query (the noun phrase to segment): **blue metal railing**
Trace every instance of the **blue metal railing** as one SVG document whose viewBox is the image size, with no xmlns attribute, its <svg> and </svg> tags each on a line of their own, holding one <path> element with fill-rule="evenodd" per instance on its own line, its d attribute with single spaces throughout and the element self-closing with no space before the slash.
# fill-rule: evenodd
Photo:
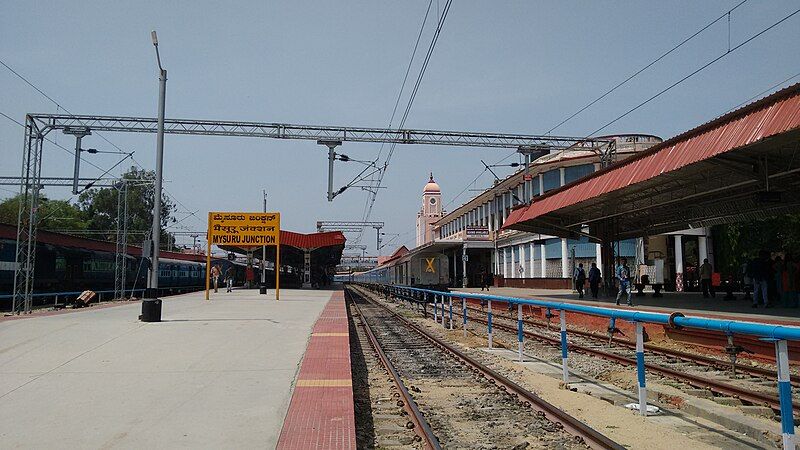
<svg viewBox="0 0 800 450">
<path fill-rule="evenodd" d="M 440 303 L 444 313 L 444 301 L 447 297 L 450 302 L 450 321 L 452 330 L 452 298 L 462 299 L 463 328 L 466 334 L 467 320 L 466 299 L 486 300 L 489 306 L 487 319 L 489 344 L 491 349 L 492 339 L 491 301 L 505 302 L 514 305 L 528 305 L 546 308 L 549 314 L 551 310 L 560 310 L 561 328 L 561 340 L 564 383 L 568 381 L 566 318 L 564 312 L 573 312 L 609 318 L 612 329 L 617 318 L 636 324 L 637 375 L 639 388 L 639 406 L 640 414 L 647 415 L 645 372 L 643 340 L 643 324 L 647 323 L 679 328 L 715 331 L 728 335 L 737 334 L 751 335 L 775 343 L 781 419 L 784 449 L 794 449 L 794 421 L 793 416 L 787 340 L 800 341 L 800 327 L 731 320 L 686 316 L 678 311 L 671 314 L 636 311 L 576 304 L 565 302 L 526 299 L 488 294 L 460 292 L 446 292 L 400 285 L 382 285 L 367 283 L 356 283 L 372 289 L 378 289 L 387 294 L 409 301 L 423 303 Z M 522 359 L 522 308 L 518 306 L 518 334 L 520 359 Z"/>
</svg>

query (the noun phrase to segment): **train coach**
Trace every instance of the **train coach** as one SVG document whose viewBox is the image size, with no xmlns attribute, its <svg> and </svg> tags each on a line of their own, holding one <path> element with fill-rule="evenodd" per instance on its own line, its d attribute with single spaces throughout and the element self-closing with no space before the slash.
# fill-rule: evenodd
<svg viewBox="0 0 800 450">
<path fill-rule="evenodd" d="M 450 265 L 448 257 L 444 254 L 433 251 L 427 251 L 423 248 L 411 251 L 397 252 L 375 269 L 352 275 L 353 282 L 387 285 L 405 285 L 445 291 L 451 286 Z"/>
<path fill-rule="evenodd" d="M 44 231 L 40 231 L 35 249 L 36 253 L 33 293 L 38 294 L 69 292 L 79 292 L 84 290 L 111 291 L 115 290 L 115 270 L 116 244 Z M 159 283 L 160 295 L 185 292 L 205 288 L 205 256 L 162 251 L 162 256 L 159 260 Z M 10 311 L 12 307 L 11 295 L 14 290 L 14 274 L 16 266 L 16 227 L 0 223 L 0 311 Z M 140 257 L 141 248 L 129 246 L 126 261 L 126 281 L 125 290 L 130 291 L 146 288 L 149 263 Z M 233 267 L 235 285 L 241 285 L 245 280 L 246 265 L 239 262 L 214 258 L 211 264 L 220 266 L 222 273 L 226 273 L 229 267 Z M 53 296 L 38 296 L 34 298 L 34 307 L 53 303 Z"/>
</svg>

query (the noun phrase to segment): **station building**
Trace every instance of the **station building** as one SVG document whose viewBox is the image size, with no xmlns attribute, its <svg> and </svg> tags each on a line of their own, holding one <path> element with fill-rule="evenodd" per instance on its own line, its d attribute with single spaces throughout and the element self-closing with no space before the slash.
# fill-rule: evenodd
<svg viewBox="0 0 800 450">
<path fill-rule="evenodd" d="M 514 230 L 500 230 L 513 209 L 523 204 L 523 199 L 530 198 L 535 202 L 536 197 L 586 176 L 600 169 L 600 155 L 593 149 L 572 147 L 567 149 L 553 151 L 530 162 L 527 177 L 524 168 L 498 182 L 451 212 L 438 212 L 443 215 L 432 224 L 432 236 L 420 232 L 421 224 L 418 214 L 418 245 L 430 245 L 433 240 L 449 256 L 450 278 L 452 285 L 465 287 L 478 286 L 482 277 L 489 273 L 494 275 L 496 285 L 503 286 L 541 288 L 569 288 L 574 267 L 583 262 L 587 272 L 591 262 L 597 262 L 598 267 L 603 267 L 600 244 Z M 623 240 L 614 244 L 614 254 L 628 259 L 631 268 L 658 258 L 664 261 L 665 288 L 683 291 L 684 286 L 694 284 L 697 268 L 705 257 L 714 262 L 709 228 L 696 228 L 668 234 Z M 617 162 L 662 142 L 661 138 L 652 135 L 630 134 L 606 137 L 615 141 Z M 423 213 L 427 212 L 432 197 L 429 188 L 433 182 L 432 176 L 423 193 Z M 436 183 L 436 202 L 440 203 L 441 191 Z"/>
</svg>

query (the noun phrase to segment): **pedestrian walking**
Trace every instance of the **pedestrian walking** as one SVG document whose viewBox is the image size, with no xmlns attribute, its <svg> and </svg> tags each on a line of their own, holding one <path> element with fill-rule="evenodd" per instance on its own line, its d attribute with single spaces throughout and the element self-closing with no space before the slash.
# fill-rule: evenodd
<svg viewBox="0 0 800 450">
<path fill-rule="evenodd" d="M 220 275 L 220 270 L 219 266 L 215 265 L 213 266 L 212 266 L 210 274 L 213 281 L 214 291 L 216 294 L 218 291 L 218 283 Z"/>
<path fill-rule="evenodd" d="M 225 273 L 225 277 L 227 289 L 226 293 L 227 292 L 232 292 L 233 283 L 234 279 L 234 270 L 232 265 L 230 266 L 229 266 Z"/>
<path fill-rule="evenodd" d="M 789 307 L 796 308 L 798 305 L 798 294 L 797 290 L 798 272 L 798 265 L 791 253 L 787 253 L 785 256 L 784 265 L 782 285 L 783 285 L 783 302 L 785 307 Z"/>
<path fill-rule="evenodd" d="M 598 298 L 599 287 L 601 280 L 601 273 L 595 262 L 592 262 L 588 274 L 588 278 L 590 286 L 591 293 L 593 298 L 596 299 Z"/>
<path fill-rule="evenodd" d="M 715 292 L 712 283 L 712 277 L 713 269 L 707 258 L 703 260 L 703 263 L 699 269 L 702 292 L 704 298 L 715 297 Z"/>
<path fill-rule="evenodd" d="M 579 295 L 579 299 L 582 299 L 584 296 L 584 287 L 586 279 L 586 273 L 583 267 L 583 263 L 579 263 L 577 268 L 574 269 L 573 278 L 574 284 L 577 291 Z"/>
<path fill-rule="evenodd" d="M 746 275 L 752 279 L 753 287 L 753 301 L 752 308 L 757 308 L 760 302 L 765 307 L 769 307 L 768 298 L 768 280 L 771 262 L 767 251 L 759 251 L 759 257 L 753 259 L 748 263 Z"/>
<path fill-rule="evenodd" d="M 616 305 L 620 305 L 620 300 L 624 292 L 627 296 L 627 306 L 633 306 L 631 299 L 630 267 L 628 267 L 626 258 L 621 258 L 621 263 L 617 267 L 615 273 L 619 286 L 619 290 L 616 297 Z"/>
<path fill-rule="evenodd" d="M 493 273 L 492 275 L 491 271 L 487 271 L 484 276 L 483 282 L 482 282 L 484 287 L 485 286 L 486 291 L 488 292 L 491 285 L 492 287 L 494 280 Z M 483 291 L 483 286 L 482 289 Z"/>
</svg>

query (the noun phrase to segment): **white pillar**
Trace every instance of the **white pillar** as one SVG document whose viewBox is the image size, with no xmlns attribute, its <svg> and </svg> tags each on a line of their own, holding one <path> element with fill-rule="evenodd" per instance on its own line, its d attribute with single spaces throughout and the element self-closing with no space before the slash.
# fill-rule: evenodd
<svg viewBox="0 0 800 450">
<path fill-rule="evenodd" d="M 644 243 L 644 238 L 637 238 L 636 250 L 637 254 L 636 256 L 637 260 L 637 267 L 634 268 L 634 272 L 638 274 L 638 264 L 645 264 L 646 262 L 645 258 Z"/>
<path fill-rule="evenodd" d="M 544 195 L 544 191 L 543 174 L 540 173 L 538 176 L 539 190 L 539 195 Z"/>
<path fill-rule="evenodd" d="M 506 259 L 506 254 L 508 250 L 508 246 L 504 248 L 500 249 L 501 260 L 503 277 L 505 278 L 509 278 L 508 275 L 508 267 Z"/>
<path fill-rule="evenodd" d="M 683 259 L 682 236 L 680 235 L 674 235 L 674 250 L 675 260 L 676 274 L 675 278 L 676 286 L 676 291 L 683 292 Z"/>
<path fill-rule="evenodd" d="M 533 279 L 536 275 L 534 274 L 535 252 L 535 245 L 532 241 L 529 246 L 530 257 L 529 266 L 529 277 Z"/>
<path fill-rule="evenodd" d="M 541 270 L 541 276 L 542 278 L 546 278 L 546 248 L 545 244 L 540 244 Z"/>
<path fill-rule="evenodd" d="M 709 257 L 708 253 L 707 240 L 707 236 L 698 236 L 698 246 L 699 260 L 702 265 L 703 260 Z"/>
<path fill-rule="evenodd" d="M 565 168 L 561 167 L 560 169 L 559 167 L 560 181 L 560 186 L 563 186 L 565 183 Z"/>
<path fill-rule="evenodd" d="M 564 278 L 570 278 L 571 276 L 569 269 L 569 262 L 568 253 L 567 238 L 561 238 L 561 254 L 562 276 Z M 563 168 L 562 171 L 563 174 Z"/>
<path fill-rule="evenodd" d="M 596 264 L 598 268 L 602 270 L 602 245 L 600 244 L 595 244 L 596 250 Z"/>
</svg>

